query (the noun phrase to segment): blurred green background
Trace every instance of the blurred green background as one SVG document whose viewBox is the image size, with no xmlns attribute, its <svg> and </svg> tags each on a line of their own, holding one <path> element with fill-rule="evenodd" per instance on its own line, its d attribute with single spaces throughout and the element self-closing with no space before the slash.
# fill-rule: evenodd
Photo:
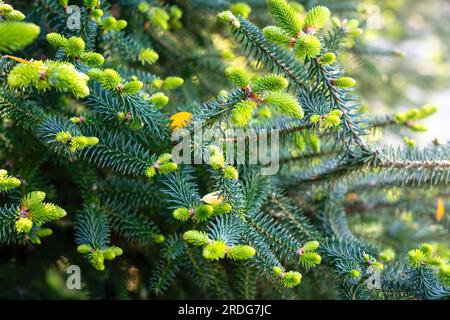
<svg viewBox="0 0 450 320">
<path fill-rule="evenodd" d="M 427 132 L 415 135 L 418 145 L 423 146 L 431 142 L 434 138 L 438 138 L 442 143 L 450 139 L 450 131 L 447 124 L 450 119 L 450 66 L 449 62 L 450 38 L 450 1 L 444 0 L 387 0 L 383 1 L 361 1 L 360 8 L 367 12 L 367 28 L 364 35 L 365 42 L 374 48 L 399 50 L 404 56 L 398 58 L 374 56 L 378 69 L 376 73 L 369 67 L 365 69 L 370 77 L 354 68 L 351 72 L 360 80 L 360 94 L 368 102 L 370 113 L 381 114 L 401 109 L 416 107 L 426 103 L 431 103 L 439 106 L 439 111 L 423 123 L 429 128 Z M 401 139 L 393 138 L 391 140 L 401 143 Z"/>
</svg>

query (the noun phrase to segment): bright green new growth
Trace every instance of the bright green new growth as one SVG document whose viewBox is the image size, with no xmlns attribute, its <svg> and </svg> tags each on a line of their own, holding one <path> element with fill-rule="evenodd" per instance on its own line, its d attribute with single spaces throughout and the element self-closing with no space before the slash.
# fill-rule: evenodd
<svg viewBox="0 0 450 320">
<path fill-rule="evenodd" d="M 308 28 L 312 28 L 315 30 L 321 29 L 321 28 L 325 27 L 330 17 L 330 13 L 329 9 L 323 6 L 316 6 L 311 9 L 306 15 L 305 20 L 305 27 Z"/>
<path fill-rule="evenodd" d="M 375 270 L 380 272 L 384 269 L 384 265 L 373 257 L 366 253 L 364 253 L 362 258 L 366 263 L 368 267 L 370 267 Z"/>
<path fill-rule="evenodd" d="M 77 246 L 77 251 L 82 254 L 86 254 L 93 251 L 94 250 L 90 245 L 86 244 L 81 244 Z"/>
<path fill-rule="evenodd" d="M 258 118 L 265 120 L 270 119 L 272 117 L 272 113 L 269 107 L 267 106 L 263 106 L 259 108 L 256 114 L 257 114 Z"/>
<path fill-rule="evenodd" d="M 72 138 L 70 132 L 60 131 L 62 132 L 58 132 L 55 136 L 55 140 L 59 142 L 65 143 L 70 141 Z"/>
<path fill-rule="evenodd" d="M 183 233 L 183 238 L 186 242 L 195 246 L 203 246 L 202 254 L 205 259 L 212 260 L 217 260 L 222 259 L 226 257 L 233 260 L 244 260 L 249 259 L 254 256 L 256 252 L 254 248 L 250 246 L 246 245 L 235 245 L 228 247 L 224 241 L 220 240 L 211 240 L 205 232 L 194 230 L 190 230 Z"/>
<path fill-rule="evenodd" d="M 149 10 L 150 6 L 147 2 L 143 1 L 144 2 L 140 2 L 138 6 L 138 10 L 141 12 L 145 12 Z"/>
<path fill-rule="evenodd" d="M 237 245 L 230 247 L 227 252 L 227 257 L 233 260 L 244 260 L 249 259 L 255 255 L 256 253 L 255 249 L 253 247 L 246 245 Z"/>
<path fill-rule="evenodd" d="M 336 58 L 335 54 L 331 52 L 328 52 L 324 54 L 323 55 L 320 59 L 320 63 L 323 65 L 329 65 L 334 63 L 336 59 Z"/>
<path fill-rule="evenodd" d="M 320 139 L 317 135 L 313 134 L 311 134 L 307 137 L 309 138 L 308 141 L 310 145 L 314 152 L 319 152 L 321 148 Z"/>
<path fill-rule="evenodd" d="M 153 239 L 154 243 L 155 243 L 159 244 L 164 242 L 165 240 L 165 236 L 162 234 L 158 234 L 154 236 Z"/>
<path fill-rule="evenodd" d="M 213 241 L 209 243 L 203 248 L 203 250 L 202 254 L 205 259 L 212 260 L 218 260 L 224 258 L 226 253 L 227 253 L 227 246 L 225 242 L 221 241 Z"/>
<path fill-rule="evenodd" d="M 152 2 L 152 5 L 144 1 L 138 4 L 139 11 L 145 14 L 146 18 L 154 28 L 163 30 L 176 29 L 181 29 L 182 25 L 181 19 L 183 15 L 183 11 L 179 7 L 175 5 L 171 5 L 169 8 L 156 6 Z"/>
<path fill-rule="evenodd" d="M 403 140 L 408 148 L 411 149 L 415 147 L 416 145 L 416 140 L 408 137 L 409 136 L 403 136 Z"/>
<path fill-rule="evenodd" d="M 169 29 L 169 25 L 170 15 L 163 9 L 159 7 L 155 7 L 150 10 L 149 15 L 150 21 L 152 21 L 155 25 L 163 30 L 167 30 Z"/>
<path fill-rule="evenodd" d="M 225 70 L 225 74 L 231 83 L 240 88 L 244 88 L 247 93 L 247 98 L 235 103 L 231 111 L 230 116 L 231 123 L 237 127 L 245 127 L 253 120 L 254 110 L 260 106 L 264 107 L 268 107 L 291 117 L 303 118 L 303 110 L 295 98 L 286 93 L 282 92 L 288 85 L 288 81 L 281 76 L 273 74 L 264 75 L 250 81 L 250 76 L 244 68 L 229 67 Z"/>
<path fill-rule="evenodd" d="M 172 162 L 168 162 L 168 163 L 161 164 L 158 169 L 159 173 L 162 174 L 167 174 L 169 173 L 177 170 L 178 166 L 176 163 Z"/>
<path fill-rule="evenodd" d="M 21 181 L 15 177 L 9 176 L 7 171 L 3 169 L 0 169 L 0 192 L 4 192 L 14 188 L 16 188 L 21 185 Z"/>
<path fill-rule="evenodd" d="M 89 143 L 89 141 L 87 137 L 83 136 L 75 136 L 77 137 L 72 137 L 70 143 L 70 149 L 73 153 L 74 152 L 78 150 L 81 150 L 87 147 Z M 94 141 L 94 145 L 99 142 L 97 141 L 99 140 L 92 140 L 93 143 Z"/>
<path fill-rule="evenodd" d="M 112 69 L 109 68 L 102 71 L 98 69 L 89 69 L 87 72 L 88 76 L 94 80 L 96 80 L 100 82 L 103 88 L 107 89 L 108 90 L 120 90 L 119 84 L 120 85 L 122 80 L 118 72 Z"/>
<path fill-rule="evenodd" d="M 419 109 L 419 115 L 415 118 L 418 119 L 423 119 L 430 116 L 436 112 L 437 112 L 438 109 L 437 106 L 430 104 L 426 104 L 420 108 Z"/>
<path fill-rule="evenodd" d="M 224 12 L 220 12 L 217 16 L 218 20 L 224 23 L 229 24 L 234 28 L 238 28 L 240 27 L 240 23 L 238 19 L 235 17 L 231 11 L 222 11 Z"/>
<path fill-rule="evenodd" d="M 302 275 L 298 272 L 292 271 L 284 272 L 283 268 L 279 267 L 280 266 L 276 266 L 272 268 L 274 275 L 279 279 L 281 284 L 285 287 L 288 288 L 292 288 L 297 286 L 301 283 Z"/>
<path fill-rule="evenodd" d="M 171 90 L 177 88 L 184 84 L 184 80 L 182 78 L 178 77 L 167 77 L 167 78 L 163 80 L 161 79 L 157 79 L 153 80 L 152 85 L 154 88 L 159 89 L 164 88 L 162 89 Z"/>
<path fill-rule="evenodd" d="M 433 252 L 433 249 L 431 245 L 427 243 L 424 243 L 419 246 L 419 250 L 424 253 L 427 257 L 431 257 Z"/>
<path fill-rule="evenodd" d="M 295 39 L 296 38 L 291 38 L 289 34 L 281 28 L 277 26 L 268 26 L 263 29 L 263 33 L 267 40 L 271 42 L 279 45 L 285 47 L 289 47 L 291 44 L 291 39 Z"/>
<path fill-rule="evenodd" d="M 305 244 L 304 249 L 306 251 L 313 251 L 319 248 L 320 243 L 317 241 L 310 241 Z"/>
<path fill-rule="evenodd" d="M 121 248 L 114 246 L 108 247 L 102 250 L 100 249 L 95 249 L 90 246 L 86 244 L 82 244 L 77 247 L 77 251 L 83 254 L 86 254 L 89 261 L 94 268 L 100 271 L 105 270 L 104 260 L 112 260 L 119 256 L 123 254 L 123 250 Z"/>
<path fill-rule="evenodd" d="M 101 271 L 105 270 L 104 259 L 103 253 L 99 250 L 96 250 L 87 254 L 88 258 L 89 261 L 94 268 L 100 271 Z"/>
<path fill-rule="evenodd" d="M 104 32 L 115 31 L 117 32 L 127 27 L 127 22 L 124 20 L 117 20 L 113 17 L 111 16 L 103 19 L 100 23 L 100 24 L 104 30 Z"/>
<path fill-rule="evenodd" d="M 327 129 L 334 128 L 339 126 L 341 122 L 341 118 L 343 114 L 343 112 L 342 111 L 338 109 L 334 109 L 328 113 L 323 116 L 319 116 L 319 121 L 317 121 L 316 115 L 311 116 L 310 120 L 312 123 L 319 122 L 319 127 L 323 129 Z"/>
<path fill-rule="evenodd" d="M 284 287 L 288 288 L 292 288 L 297 286 L 301 283 L 302 275 L 298 272 L 292 271 L 288 271 L 290 272 L 282 273 L 281 276 L 281 282 Z"/>
<path fill-rule="evenodd" d="M 349 77 L 344 76 L 339 78 L 336 81 L 336 87 L 346 89 L 351 88 L 355 86 L 356 82 L 354 79 Z"/>
<path fill-rule="evenodd" d="M 428 130 L 428 129 L 425 125 L 421 124 L 413 124 L 409 126 L 410 129 L 415 132 L 424 132 Z"/>
<path fill-rule="evenodd" d="M 353 36 L 360 36 L 363 32 L 363 30 L 359 28 L 358 29 L 359 23 L 359 21 L 354 19 L 349 19 L 345 24 L 345 28 L 344 28 L 347 33 Z"/>
<path fill-rule="evenodd" d="M 297 57 L 301 59 L 311 59 L 315 57 L 320 54 L 321 48 L 321 44 L 319 40 L 316 36 L 312 35 L 302 34 L 297 40 L 294 46 L 294 51 Z"/>
<path fill-rule="evenodd" d="M 102 26 L 105 31 L 115 30 L 114 29 L 116 25 L 117 21 L 114 17 L 107 17 L 102 20 Z"/>
<path fill-rule="evenodd" d="M 209 244 L 210 241 L 207 234 L 205 232 L 194 230 L 188 230 L 190 231 L 186 231 L 183 235 L 183 238 L 186 242 L 195 246 L 203 246 Z"/>
<path fill-rule="evenodd" d="M 202 204 L 197 207 L 194 212 L 194 219 L 199 222 L 203 222 L 206 221 L 213 215 L 214 209 L 211 205 L 207 204 Z"/>
<path fill-rule="evenodd" d="M 321 257 L 318 253 L 314 252 L 306 252 L 301 255 L 299 261 L 303 268 L 311 268 L 321 263 Z"/>
<path fill-rule="evenodd" d="M 267 4 L 270 12 L 272 16 L 280 27 L 286 31 L 291 37 L 295 37 L 299 34 L 302 29 L 303 24 L 297 15 L 294 9 L 284 0 L 267 0 Z"/>
<path fill-rule="evenodd" d="M 225 159 L 222 152 L 216 147 L 214 146 L 210 146 L 210 153 L 209 160 L 208 158 L 209 163 L 213 169 L 217 170 L 221 169 L 225 167 Z"/>
<path fill-rule="evenodd" d="M 392 261 L 395 257 L 395 253 L 393 249 L 389 248 L 386 249 L 380 252 L 378 256 L 380 260 L 385 261 L 383 262 L 388 262 Z"/>
<path fill-rule="evenodd" d="M 103 64 L 105 60 L 103 56 L 101 54 L 94 52 L 84 52 L 80 54 L 80 61 L 84 64 L 90 66 L 99 66 Z"/>
<path fill-rule="evenodd" d="M 415 250 L 410 250 L 408 253 L 409 264 L 414 268 L 419 268 L 425 265 L 427 259 L 425 254 L 420 250 L 418 249 L 413 249 Z"/>
<path fill-rule="evenodd" d="M 119 93 L 124 94 L 130 95 L 138 93 L 143 87 L 143 83 L 138 80 L 133 80 L 128 82 L 124 84 L 122 79 L 118 72 L 110 68 L 102 70 L 97 68 L 92 68 L 87 71 L 88 76 L 93 80 L 99 81 L 104 89 L 114 91 Z"/>
<path fill-rule="evenodd" d="M 53 234 L 53 233 L 52 229 L 48 228 L 42 228 L 36 231 L 36 236 L 40 238 L 47 237 Z M 34 240 L 36 241 L 36 239 L 34 236 L 33 239 Z M 37 242 L 39 242 L 38 240 Z"/>
<path fill-rule="evenodd" d="M 310 116 L 310 122 L 314 124 L 319 123 L 322 119 L 321 115 L 315 114 L 314 114 Z"/>
<path fill-rule="evenodd" d="M 306 15 L 305 20 L 305 31 L 302 31 L 302 23 L 295 12 L 285 0 L 269 0 L 267 1 L 271 14 L 278 23 L 278 27 L 274 26 L 269 26 L 263 29 L 263 32 L 268 41 L 272 42 L 284 47 L 293 48 L 295 55 L 301 60 L 314 58 L 321 53 L 321 42 L 313 33 L 325 26 L 330 16 L 330 12 L 326 7 L 320 6 L 313 7 Z M 322 59 L 322 64 L 332 64 L 336 57 L 331 53 L 326 53 Z"/>
<path fill-rule="evenodd" d="M 419 108 L 414 108 L 409 110 L 405 112 L 397 112 L 395 115 L 395 119 L 397 123 L 404 124 L 404 123 L 423 119 L 428 117 L 435 113 L 438 110 L 436 106 L 431 104 L 427 104 Z"/>
<path fill-rule="evenodd" d="M 286 93 L 278 92 L 272 92 L 265 98 L 264 103 L 268 105 L 272 109 L 276 111 L 292 117 L 300 119 L 304 117 L 304 112 L 302 108 L 296 99 L 290 95 Z"/>
<path fill-rule="evenodd" d="M 69 148 L 72 153 L 82 150 L 86 148 L 94 146 L 99 143 L 99 139 L 96 137 L 76 136 L 72 136 L 69 132 L 61 131 L 62 132 L 58 132 L 55 136 L 55 141 L 59 142 L 63 144 L 68 144 Z"/>
<path fill-rule="evenodd" d="M 3 3 L 3 2 L 4 1 L 0 2 L 0 15 L 4 15 L 6 13 L 13 11 L 14 9 L 11 5 Z"/>
<path fill-rule="evenodd" d="M 234 85 L 242 88 L 247 86 L 250 82 L 250 76 L 246 70 L 242 68 L 234 67 L 229 67 L 225 69 L 225 74 L 229 81 Z"/>
<path fill-rule="evenodd" d="M 225 179 L 235 180 L 239 178 L 238 171 L 235 167 L 231 166 L 227 166 L 224 168 L 224 172 L 223 174 Z"/>
<path fill-rule="evenodd" d="M 172 157 L 170 153 L 165 153 L 161 155 L 160 155 L 154 164 L 146 169 L 144 173 L 148 178 L 152 178 L 153 177 L 158 173 L 163 175 L 177 170 L 178 166 L 175 162 L 171 162 Z"/>
<path fill-rule="evenodd" d="M 303 247 L 299 249 L 298 253 L 299 257 L 299 261 L 301 265 L 305 268 L 311 268 L 321 263 L 321 256 L 317 253 L 314 251 L 318 249 L 319 245 L 320 245 L 318 241 L 311 241 L 306 243 Z"/>
<path fill-rule="evenodd" d="M 126 28 L 127 24 L 127 21 L 120 19 L 122 20 L 117 20 L 115 30 L 116 28 L 116 31 L 122 30 L 122 29 Z"/>
<path fill-rule="evenodd" d="M 349 273 L 349 277 L 352 279 L 358 279 L 360 278 L 362 273 L 361 272 L 360 270 L 355 269 L 351 269 Z"/>
<path fill-rule="evenodd" d="M 283 269 L 281 267 L 275 266 L 277 267 L 273 267 L 273 272 L 276 277 L 280 277 L 283 272 Z"/>
<path fill-rule="evenodd" d="M 251 100 L 244 100 L 246 101 L 241 101 L 236 104 L 233 108 L 232 112 L 231 113 L 231 120 L 234 125 L 238 127 L 245 127 L 250 121 L 253 117 L 253 112 L 254 110 L 257 106 L 256 102 L 255 102 Z"/>
<path fill-rule="evenodd" d="M 123 254 L 123 250 L 120 248 L 116 246 L 112 246 L 110 247 L 109 247 L 103 251 L 104 258 L 108 260 L 113 260 L 114 258 Z"/>
<path fill-rule="evenodd" d="M 214 211 L 214 215 L 220 215 L 225 214 L 231 212 L 232 208 L 232 206 L 228 203 L 220 203 L 222 204 L 213 205 Z"/>
<path fill-rule="evenodd" d="M 84 3 L 86 7 L 91 8 L 91 9 L 96 7 L 97 6 L 98 6 L 100 0 L 83 0 Z M 67 0 L 62 0 L 65 1 Z"/>
<path fill-rule="evenodd" d="M 440 282 L 445 286 L 450 286 L 450 265 L 445 265 L 441 266 L 437 274 L 437 276 Z"/>
<path fill-rule="evenodd" d="M 149 97 L 149 102 L 153 103 L 155 106 L 155 108 L 160 109 L 169 103 L 169 98 L 162 92 L 158 92 Z"/>
<path fill-rule="evenodd" d="M 78 37 L 71 37 L 66 40 L 64 47 L 64 50 L 69 58 L 75 59 L 79 57 L 84 52 L 85 48 L 85 43 L 82 38 Z"/>
<path fill-rule="evenodd" d="M 228 96 L 228 92 L 225 90 L 220 90 L 217 96 L 219 100 L 225 101 L 226 100 Z"/>
<path fill-rule="evenodd" d="M 169 8 L 169 12 L 171 19 L 181 19 L 183 15 L 183 12 L 181 8 L 175 5 L 173 5 Z"/>
<path fill-rule="evenodd" d="M 29 233 L 31 230 L 33 226 L 33 222 L 28 218 L 23 218 L 21 217 L 16 220 L 15 225 L 16 231 L 18 234 L 23 233 Z"/>
<path fill-rule="evenodd" d="M 225 160 L 223 156 L 224 155 L 211 155 L 209 158 L 209 163 L 213 169 L 217 169 L 216 170 L 224 167 L 225 165 Z"/>
<path fill-rule="evenodd" d="M 13 88 L 26 88 L 30 86 L 35 88 L 40 91 L 46 91 L 53 87 L 60 92 L 70 92 L 77 98 L 82 98 L 89 95 L 89 89 L 87 85 L 88 76 L 76 70 L 72 64 L 65 62 L 61 62 L 49 60 L 43 61 L 39 60 L 34 62 L 21 63 L 15 66 L 8 75 L 8 85 Z"/>
<path fill-rule="evenodd" d="M 248 17 L 252 11 L 250 6 L 244 2 L 238 2 L 230 5 L 230 10 L 233 14 L 238 15 L 240 15 L 245 18 L 249 18 Z"/>
<path fill-rule="evenodd" d="M 159 56 L 157 52 L 152 49 L 148 48 L 145 48 L 139 52 L 139 61 L 143 64 L 141 65 L 150 64 L 148 65 L 153 64 L 159 59 Z"/>
<path fill-rule="evenodd" d="M 35 191 L 29 193 L 22 197 L 19 208 L 17 210 L 17 219 L 15 223 L 16 232 L 19 234 L 25 233 L 26 234 L 30 233 L 33 227 L 40 228 L 41 225 L 48 222 L 59 219 L 65 216 L 66 214 L 65 210 L 51 203 L 44 203 L 45 193 L 40 191 Z"/>
<path fill-rule="evenodd" d="M 21 21 L 25 19 L 25 15 L 21 12 L 17 10 L 14 9 L 11 5 L 3 3 L 3 2 L 4 1 L 0 2 L 0 17 L 7 21 Z"/>
<path fill-rule="evenodd" d="M 303 153 L 306 149 L 306 142 L 305 138 L 303 134 L 299 132 L 298 132 L 293 135 L 293 143 L 295 147 Z"/>
<path fill-rule="evenodd" d="M 296 13 L 303 14 L 305 13 L 305 9 L 303 5 L 295 1 L 289 1 L 288 3 L 293 9 Z"/>
<path fill-rule="evenodd" d="M 78 59 L 86 65 L 91 66 L 101 66 L 104 62 L 104 58 L 101 54 L 93 52 L 85 52 L 85 43 L 82 38 L 78 37 L 73 37 L 67 38 L 64 36 L 57 33 L 50 33 L 46 35 L 46 39 L 50 44 L 56 48 L 62 48 L 66 55 L 70 59 Z"/>
<path fill-rule="evenodd" d="M 164 153 L 160 155 L 159 156 L 157 159 L 158 162 L 162 164 L 169 162 L 172 158 L 172 155 L 169 153 Z"/>
<path fill-rule="evenodd" d="M 441 267 L 443 264 L 441 257 L 433 255 L 433 250 L 430 244 L 422 244 L 418 249 L 414 249 L 409 251 L 407 255 L 408 257 L 408 262 L 411 267 L 417 269 L 424 267 Z"/>
<path fill-rule="evenodd" d="M 211 145 L 209 146 L 210 154 L 208 161 L 209 165 L 215 170 L 222 174 L 225 179 L 234 180 L 238 179 L 239 173 L 238 175 L 238 171 L 234 166 L 228 165 L 226 164 L 225 159 L 225 158 L 222 152 L 217 146 Z"/>
<path fill-rule="evenodd" d="M 95 21 L 99 22 L 101 17 L 102 17 L 104 13 L 103 12 L 101 9 L 95 9 L 91 11 L 90 15 Z"/>
<path fill-rule="evenodd" d="M 183 85 L 184 84 L 184 80 L 182 78 L 173 76 L 172 76 L 165 78 L 162 86 L 163 86 L 164 89 L 171 90 L 179 87 Z"/>
<path fill-rule="evenodd" d="M 8 22 L 0 22 L 0 53 L 10 53 L 22 49 L 28 45 L 33 42 L 40 32 L 40 28 L 36 25 L 31 23 L 17 22 Z"/>
<path fill-rule="evenodd" d="M 252 90 L 257 93 L 259 93 L 263 91 L 280 91 L 288 87 L 288 81 L 284 78 L 281 76 L 274 74 L 269 74 L 258 78 L 253 81 L 252 82 Z"/>
<path fill-rule="evenodd" d="M 100 140 L 96 137 L 77 136 L 72 138 L 70 142 L 70 151 L 73 152 L 79 151 L 89 147 L 95 146 L 99 141 Z"/>
<path fill-rule="evenodd" d="M 129 94 L 134 94 L 138 92 L 143 88 L 143 84 L 142 82 L 137 80 L 133 80 L 125 84 L 122 89 L 124 93 Z"/>
<path fill-rule="evenodd" d="M 191 216 L 190 212 L 188 209 L 184 208 L 176 208 L 172 213 L 173 218 L 177 220 L 183 221 L 187 221 Z"/>
</svg>

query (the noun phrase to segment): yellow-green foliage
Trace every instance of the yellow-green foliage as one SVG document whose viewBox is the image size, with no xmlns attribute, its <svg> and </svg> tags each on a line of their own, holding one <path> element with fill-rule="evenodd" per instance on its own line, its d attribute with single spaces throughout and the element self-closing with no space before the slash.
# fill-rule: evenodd
<svg viewBox="0 0 450 320">
<path fill-rule="evenodd" d="M 7 191 L 11 189 L 16 188 L 21 185 L 21 181 L 15 177 L 9 176 L 7 171 L 3 169 L 0 169 L 0 191 Z"/>
<path fill-rule="evenodd" d="M 44 61 L 38 60 L 36 61 L 17 64 L 11 71 L 8 76 L 8 85 L 13 88 L 22 88 L 33 87 L 40 91 L 46 91 L 53 88 L 60 92 L 69 92 L 77 98 L 82 98 L 89 95 L 89 89 L 87 85 L 88 76 L 76 70 L 74 66 L 71 63 L 48 60 Z"/>
<path fill-rule="evenodd" d="M 301 35 L 297 40 L 294 46 L 294 51 L 297 57 L 301 59 L 305 59 L 306 58 L 310 59 L 315 57 L 320 54 L 321 48 L 321 44 L 319 40 L 316 36 L 312 35 Z"/>
<path fill-rule="evenodd" d="M 305 26 L 308 28 L 320 29 L 326 26 L 327 23 L 330 17 L 330 13 L 329 9 L 323 6 L 316 6 L 311 9 L 306 15 L 305 20 Z"/>
<path fill-rule="evenodd" d="M 287 93 L 279 92 L 272 92 L 266 97 L 264 102 L 272 109 L 276 111 L 292 117 L 300 119 L 304 117 L 304 112 L 302 108 L 298 102 L 294 97 Z"/>
<path fill-rule="evenodd" d="M 22 49 L 31 43 L 38 36 L 40 32 L 40 28 L 36 25 L 31 23 L 17 22 L 10 22 L 0 22 L 0 53 L 10 53 Z"/>
<path fill-rule="evenodd" d="M 27 194 L 21 199 L 21 203 L 17 210 L 17 219 L 15 223 L 16 232 L 20 234 L 23 233 L 29 234 L 33 227 L 39 228 L 42 224 L 65 217 L 66 213 L 65 210 L 51 203 L 44 203 L 45 193 L 40 191 L 35 191 Z"/>
<path fill-rule="evenodd" d="M 267 0 L 267 4 L 270 12 L 272 16 L 279 26 L 285 30 L 291 37 L 296 37 L 302 29 L 303 23 L 299 18 L 294 9 L 284 0 Z"/>
</svg>

